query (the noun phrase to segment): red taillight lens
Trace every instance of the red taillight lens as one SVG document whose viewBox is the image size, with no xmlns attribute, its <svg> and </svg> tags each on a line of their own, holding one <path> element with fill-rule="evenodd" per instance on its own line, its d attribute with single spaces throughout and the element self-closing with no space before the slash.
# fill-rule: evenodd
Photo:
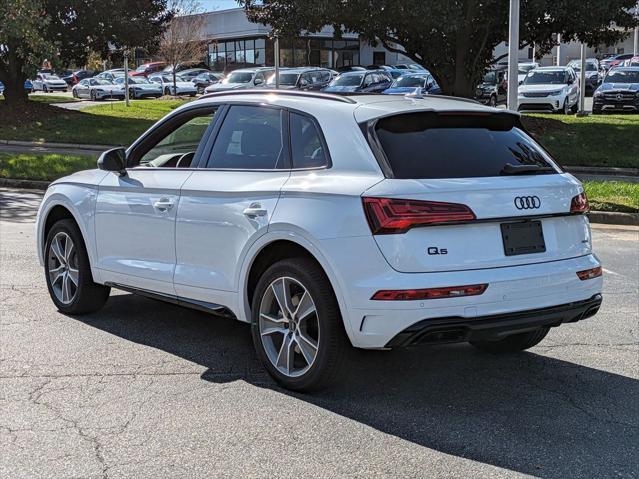
<svg viewBox="0 0 639 479">
<path fill-rule="evenodd" d="M 461 204 L 430 201 L 423 201 L 385 198 L 365 197 L 363 201 L 366 216 L 373 234 L 393 234 L 404 233 L 413 227 L 455 222 L 476 220 L 476 216 L 468 206 Z"/>
<path fill-rule="evenodd" d="M 600 266 L 598 267 L 581 271 L 579 271 L 576 273 L 580 280 L 585 280 L 592 279 L 598 277 L 602 275 L 602 267 Z"/>
<path fill-rule="evenodd" d="M 572 198 L 571 204 L 570 213 L 575 214 L 581 214 L 589 212 L 589 205 L 587 197 L 585 192 L 582 193 Z"/>
<path fill-rule="evenodd" d="M 447 287 L 422 289 L 400 290 L 382 290 L 377 292 L 372 296 L 371 300 L 392 301 L 421 300 L 458 297 L 480 295 L 487 289 L 488 284 Z"/>
</svg>

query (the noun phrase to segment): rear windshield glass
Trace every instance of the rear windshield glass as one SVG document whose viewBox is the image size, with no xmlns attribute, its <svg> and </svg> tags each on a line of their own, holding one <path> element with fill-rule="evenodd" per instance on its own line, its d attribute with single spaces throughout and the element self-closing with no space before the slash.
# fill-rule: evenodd
<svg viewBox="0 0 639 479">
<path fill-rule="evenodd" d="M 501 176 L 511 174 L 552 174 L 557 172 L 552 166 L 551 160 L 539 145 L 523 131 L 513 125 L 513 119 L 508 115 L 467 116 L 463 115 L 420 112 L 392 116 L 380 119 L 375 127 L 377 136 L 395 177 L 401 179 L 458 178 Z"/>
</svg>

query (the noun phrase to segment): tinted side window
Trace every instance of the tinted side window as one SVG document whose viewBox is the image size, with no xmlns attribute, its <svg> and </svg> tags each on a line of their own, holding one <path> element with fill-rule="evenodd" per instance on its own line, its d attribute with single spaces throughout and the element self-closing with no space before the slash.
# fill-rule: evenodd
<svg viewBox="0 0 639 479">
<path fill-rule="evenodd" d="M 379 121 L 376 127 L 376 132 L 394 175 L 398 179 L 463 178 L 499 176 L 506 173 L 504 169 L 508 163 L 514 166 L 525 165 L 544 167 L 552 167 L 551 160 L 539 145 L 524 132 L 513 125 L 512 119 L 498 115 L 478 117 L 429 113 L 409 113 L 384 118 Z M 551 174 L 557 172 L 553 169 L 542 173 Z"/>
<path fill-rule="evenodd" d="M 207 167 L 212 168 L 251 169 L 279 169 L 288 168 L 288 161 L 284 153 L 283 142 L 283 117 L 281 109 L 252 106 L 241 106 L 237 105 L 231 107 L 217 136 Z"/>
<path fill-rule="evenodd" d="M 307 117 L 294 113 L 290 113 L 291 152 L 293 160 L 293 168 L 315 168 L 322 167 L 327 165 L 326 153 L 317 128 L 313 121 Z"/>
</svg>

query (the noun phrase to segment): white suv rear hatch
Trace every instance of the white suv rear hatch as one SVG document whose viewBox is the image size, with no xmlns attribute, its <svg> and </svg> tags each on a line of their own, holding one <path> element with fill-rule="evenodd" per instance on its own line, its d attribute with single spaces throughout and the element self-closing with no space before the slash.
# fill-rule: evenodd
<svg viewBox="0 0 639 479">
<path fill-rule="evenodd" d="M 426 112 L 410 112 L 374 120 L 366 125 L 369 141 L 388 178 L 363 193 L 364 208 L 376 241 L 382 253 L 391 266 L 398 271 L 412 273 L 490 268 L 561 260 L 591 254 L 590 225 L 582 212 L 588 207 L 580 183 L 570 175 L 563 174 L 545 151 L 521 129 L 518 116 L 508 113 Z"/>
</svg>

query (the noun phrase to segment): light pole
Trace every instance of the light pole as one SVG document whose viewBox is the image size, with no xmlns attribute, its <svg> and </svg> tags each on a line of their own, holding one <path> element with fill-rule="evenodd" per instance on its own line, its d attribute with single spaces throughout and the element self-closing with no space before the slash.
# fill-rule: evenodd
<svg viewBox="0 0 639 479">
<path fill-rule="evenodd" d="M 585 82 L 586 74 L 585 76 L 586 68 L 586 44 L 582 42 L 581 47 L 581 64 L 579 85 L 580 87 L 579 110 L 579 116 L 586 116 L 585 107 Z"/>
<path fill-rule="evenodd" d="M 280 79 L 279 75 L 280 65 L 280 56 L 279 39 L 279 35 L 275 36 L 274 46 L 275 52 L 274 51 L 275 69 L 275 88 L 278 89 L 280 88 Z"/>
<path fill-rule="evenodd" d="M 508 76 L 507 107 L 511 110 L 517 111 L 518 107 L 518 65 L 519 43 L 519 28 L 520 4 L 520 0 L 510 0 L 509 33 Z"/>
<path fill-rule="evenodd" d="M 557 34 L 557 55 L 556 66 L 561 66 L 561 34 Z"/>
<path fill-rule="evenodd" d="M 128 75 L 129 71 L 128 66 L 128 53 L 129 52 L 125 51 L 124 62 L 124 71 L 125 75 L 124 79 L 125 95 L 125 103 L 128 108 L 130 106 L 129 91 L 129 80 Z"/>
</svg>

